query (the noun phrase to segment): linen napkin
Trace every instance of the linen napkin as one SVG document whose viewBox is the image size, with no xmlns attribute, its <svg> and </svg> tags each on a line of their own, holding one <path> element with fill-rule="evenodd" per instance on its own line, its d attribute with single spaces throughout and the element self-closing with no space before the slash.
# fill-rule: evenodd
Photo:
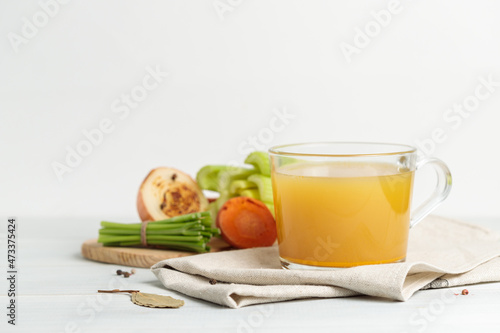
<svg viewBox="0 0 500 333">
<path fill-rule="evenodd" d="M 481 227 L 436 216 L 430 216 L 410 230 L 410 237 L 406 262 L 402 263 L 361 266 L 330 271 L 310 270 L 285 270 L 281 268 L 277 246 L 203 254 L 186 257 L 164 260 L 152 266 L 152 271 L 166 288 L 197 298 L 232 308 L 237 308 L 254 304 L 318 297 L 324 298 L 352 296 L 362 294 L 406 301 L 419 289 L 440 288 L 486 282 L 500 281 L 500 236 Z"/>
</svg>

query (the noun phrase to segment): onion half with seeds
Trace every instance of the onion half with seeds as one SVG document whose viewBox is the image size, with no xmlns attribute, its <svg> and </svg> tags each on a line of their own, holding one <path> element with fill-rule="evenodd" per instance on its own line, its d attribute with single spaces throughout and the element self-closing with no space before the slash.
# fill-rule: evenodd
<svg viewBox="0 0 500 333">
<path fill-rule="evenodd" d="M 197 184 L 190 176 L 183 172 L 176 169 L 165 167 L 159 167 L 151 171 L 145 178 L 140 187 L 137 199 L 137 207 L 139 215 L 142 221 L 154 221 L 166 219 L 171 217 L 208 210 L 208 202 L 203 193 Z"/>
</svg>

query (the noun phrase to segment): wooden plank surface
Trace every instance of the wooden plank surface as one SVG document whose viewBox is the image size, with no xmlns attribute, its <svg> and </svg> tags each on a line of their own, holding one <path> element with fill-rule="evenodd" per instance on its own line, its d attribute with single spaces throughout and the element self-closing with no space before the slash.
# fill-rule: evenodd
<svg viewBox="0 0 500 333">
<path fill-rule="evenodd" d="M 19 324 L 13 327 L 4 320 L 0 321 L 0 332 L 135 332 L 147 329 L 152 332 L 168 331 L 177 332 L 188 332 L 201 331 L 205 333 L 240 332 L 260 333 L 282 331 L 297 333 L 312 330 L 316 332 L 349 332 L 440 333 L 497 332 L 500 325 L 500 283 L 489 283 L 444 289 L 419 291 L 406 302 L 399 302 L 373 297 L 362 296 L 333 299 L 308 299 L 250 306 L 236 310 L 227 308 L 165 289 L 149 269 L 137 268 L 137 273 L 127 278 L 116 275 L 116 269 L 127 269 L 122 265 L 106 264 L 84 259 L 80 252 L 82 242 L 95 236 L 99 221 L 87 223 L 89 219 L 47 218 L 25 218 L 19 232 L 19 248 L 18 315 Z M 97 289 L 131 289 L 171 296 L 185 301 L 185 306 L 179 309 L 152 309 L 138 306 L 132 303 L 128 295 L 96 294 Z M 500 232 L 500 218 L 487 219 L 470 219 L 469 221 Z M 7 304 L 7 281 L 4 277 L 0 282 L 0 304 Z M 457 295 L 465 287 L 471 292 L 467 296 Z M 0 243 L 5 240 L 5 234 L 0 234 Z"/>
<path fill-rule="evenodd" d="M 162 260 L 193 255 L 198 253 L 184 251 L 157 249 L 125 247 L 105 247 L 95 239 L 85 241 L 82 245 L 81 252 L 84 258 L 96 261 L 127 266 L 148 268 Z M 220 238 L 213 238 L 210 242 L 211 252 L 217 252 L 232 249 L 229 245 Z"/>
<path fill-rule="evenodd" d="M 453 297 L 453 302 L 447 303 L 440 301 L 461 289 L 428 290 L 419 292 L 407 302 L 399 302 L 362 296 L 345 298 L 299 300 L 251 306 L 236 310 L 222 307 L 151 285 L 146 275 L 135 282 L 125 279 L 119 280 L 129 282 L 131 288 L 171 296 L 185 301 L 185 306 L 179 309 L 153 309 L 137 306 L 130 301 L 130 296 L 126 294 L 98 294 L 94 292 L 85 294 L 19 296 L 19 327 L 12 328 L 0 322 L 0 332 L 136 332 L 146 327 L 159 328 L 151 332 L 194 332 L 198 331 L 219 333 L 224 332 L 274 332 L 283 331 L 297 333 L 312 331 L 319 332 L 348 332 L 441 333 L 498 332 L 500 321 L 498 316 L 500 291 L 499 284 L 469 286 L 470 295 Z M 90 280 L 85 282 L 93 286 L 94 290 L 100 289 L 100 284 Z M 7 296 L 0 296 L 0 303 L 6 304 Z M 164 328 L 168 320 L 168 329 Z"/>
</svg>

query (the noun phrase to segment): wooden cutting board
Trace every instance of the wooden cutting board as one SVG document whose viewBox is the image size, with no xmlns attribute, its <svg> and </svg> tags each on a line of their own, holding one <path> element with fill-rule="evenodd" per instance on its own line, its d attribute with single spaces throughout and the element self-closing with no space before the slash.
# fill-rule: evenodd
<svg viewBox="0 0 500 333">
<path fill-rule="evenodd" d="M 101 243 L 97 243 L 97 239 L 86 240 L 82 245 L 81 252 L 84 258 L 97 261 L 127 266 L 149 268 L 154 264 L 162 260 L 167 259 L 188 256 L 198 254 L 193 252 L 189 252 L 172 250 L 150 249 L 146 248 L 118 247 L 104 247 Z M 224 240 L 217 238 L 213 238 L 210 242 L 211 252 L 218 252 L 232 249 Z"/>
</svg>

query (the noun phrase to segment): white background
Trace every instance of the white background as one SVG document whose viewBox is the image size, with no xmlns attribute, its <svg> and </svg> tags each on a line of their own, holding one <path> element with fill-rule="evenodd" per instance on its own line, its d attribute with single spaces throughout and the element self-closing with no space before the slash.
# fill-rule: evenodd
<svg viewBox="0 0 500 333">
<path fill-rule="evenodd" d="M 461 218 L 499 217 L 500 179 L 499 125 L 500 86 L 459 124 L 443 119 L 448 109 L 474 95 L 480 76 L 500 83 L 500 3 L 496 1 L 403 1 L 385 27 L 380 28 L 349 62 L 340 49 L 343 42 L 353 45 L 358 30 L 376 26 L 371 11 L 387 10 L 389 1 L 292 1 L 288 0 L 220 1 L 104 1 L 88 0 L 61 5 L 45 23 L 38 1 L 1 1 L 0 9 L 0 215 L 5 216 L 69 216 L 88 217 L 92 221 L 103 219 L 137 220 L 135 201 L 138 187 L 149 170 L 158 166 L 173 166 L 194 175 L 202 165 L 244 160 L 241 148 L 250 136 L 262 136 L 275 117 L 274 109 L 285 110 L 295 116 L 284 128 L 267 137 L 264 146 L 301 141 L 379 141 L 415 144 L 429 139 L 438 127 L 445 131 L 445 137 L 431 152 L 448 164 L 453 173 L 454 183 L 451 196 L 436 212 L 442 215 Z M 59 181 L 52 163 L 65 163 L 67 147 L 75 148 L 85 138 L 82 131 L 95 129 L 104 118 L 111 119 L 114 127 L 81 163 Z M 127 117 L 113 111 L 112 103 L 141 84 L 149 66 L 170 73 Z M 16 46 L 12 42 L 13 34 L 20 36 L 27 21 L 34 23 L 34 14 L 42 23 L 36 33 Z M 222 14 L 213 6 L 222 3 L 231 8 Z"/>
</svg>

